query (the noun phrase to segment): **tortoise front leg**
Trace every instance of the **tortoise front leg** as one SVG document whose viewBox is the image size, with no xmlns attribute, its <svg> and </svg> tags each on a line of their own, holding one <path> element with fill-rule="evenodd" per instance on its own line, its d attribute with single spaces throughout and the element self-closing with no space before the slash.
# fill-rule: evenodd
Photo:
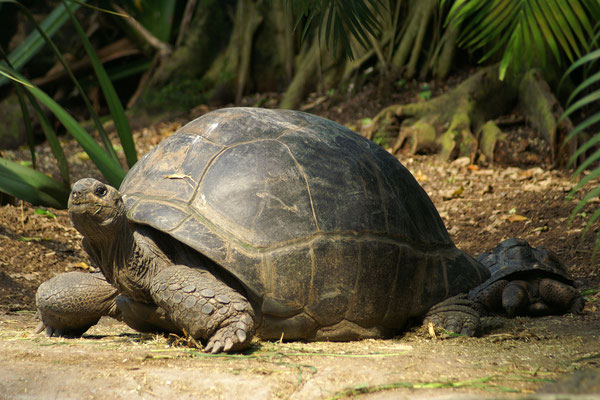
<svg viewBox="0 0 600 400">
<path fill-rule="evenodd" d="M 36 334 L 45 329 L 47 336 L 79 337 L 92 326 L 96 324 L 102 316 L 109 316 L 119 319 L 115 301 L 118 290 L 108 283 L 102 274 L 95 273 L 71 272 L 58 275 L 41 284 L 36 293 L 36 304 L 41 322 L 36 330 Z"/>
<path fill-rule="evenodd" d="M 178 326 L 193 338 L 207 340 L 205 351 L 215 353 L 241 350 L 249 345 L 254 333 L 254 313 L 249 301 L 231 287 L 216 279 L 213 275 L 206 271 L 181 265 L 177 265 L 165 269 L 156 275 L 150 284 L 150 294 L 158 306 L 165 310 L 169 318 Z"/>
</svg>

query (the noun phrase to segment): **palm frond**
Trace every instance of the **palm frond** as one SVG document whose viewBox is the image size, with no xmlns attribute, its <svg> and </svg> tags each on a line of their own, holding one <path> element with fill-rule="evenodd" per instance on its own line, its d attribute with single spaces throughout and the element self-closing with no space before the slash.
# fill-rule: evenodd
<svg viewBox="0 0 600 400">
<path fill-rule="evenodd" d="M 600 122 L 600 88 L 598 84 L 600 80 L 600 73 L 597 72 L 587 78 L 586 71 L 597 71 L 597 62 L 600 58 L 600 46 L 595 35 L 591 42 L 590 52 L 572 64 L 567 70 L 563 79 L 577 69 L 584 70 L 582 82 L 573 91 L 567 103 L 567 110 L 563 113 L 563 118 L 585 108 L 587 115 L 585 119 L 577 124 L 567 137 L 565 142 L 570 141 L 583 134 L 586 129 L 597 127 Z M 589 167 L 591 167 L 600 160 L 600 130 L 587 136 L 586 142 L 572 155 L 569 161 L 570 165 L 590 151 L 596 149 L 592 154 L 587 156 L 584 162 L 573 172 L 573 179 L 580 178 Z M 571 214 L 571 221 L 593 199 L 600 196 L 600 184 L 595 183 L 578 203 Z M 584 176 L 572 190 L 568 196 L 572 197 L 577 193 L 583 190 L 589 184 L 600 177 L 600 164 Z M 582 237 L 586 235 L 600 216 L 600 207 L 598 207 L 588 219 Z M 600 248 L 600 230 L 596 238 L 595 254 Z M 600 34 L 600 22 L 596 27 L 596 31 Z M 594 70 L 590 67 L 595 64 Z"/>
<path fill-rule="evenodd" d="M 481 57 L 481 62 L 501 53 L 500 70 L 500 78 L 504 77 L 510 65 L 520 72 L 531 66 L 532 60 L 536 60 L 540 67 L 547 67 L 551 61 L 547 59 L 551 53 L 555 64 L 560 67 L 567 60 L 572 62 L 583 54 L 593 33 L 592 22 L 600 19 L 600 11 L 596 0 L 470 0 L 456 0 L 450 10 L 446 24 L 453 23 L 461 24 L 461 33 L 459 37 L 459 45 L 474 50 L 487 49 Z"/>
<path fill-rule="evenodd" d="M 323 34 L 327 44 L 331 40 L 335 54 L 339 45 L 351 60 L 355 54 L 351 44 L 351 38 L 354 37 L 363 48 L 369 48 L 370 36 L 375 36 L 380 29 L 378 15 L 385 6 L 382 0 L 288 0 L 298 18 L 295 26 L 298 27 L 302 18 L 306 18 L 303 36 L 304 37 L 311 23 L 316 20 L 319 25 L 318 30 L 319 34 Z"/>
</svg>

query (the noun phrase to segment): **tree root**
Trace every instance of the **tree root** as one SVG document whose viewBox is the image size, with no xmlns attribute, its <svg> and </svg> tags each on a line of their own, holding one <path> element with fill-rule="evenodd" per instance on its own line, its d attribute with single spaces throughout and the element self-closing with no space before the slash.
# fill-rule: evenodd
<svg viewBox="0 0 600 400">
<path fill-rule="evenodd" d="M 477 135 L 487 120 L 508 110 L 516 97 L 516 93 L 507 82 L 499 81 L 496 67 L 489 67 L 481 70 L 467 79 L 451 91 L 434 99 L 424 102 L 390 106 L 381 111 L 374 119 L 367 132 L 367 137 L 376 141 L 390 141 L 390 129 L 400 123 L 399 131 L 391 147 L 394 152 L 404 148 L 412 153 L 434 150 L 438 152 L 443 159 L 465 156 L 474 158 L 479 145 L 479 139 Z M 486 147 L 490 147 L 489 142 Z"/>
<path fill-rule="evenodd" d="M 497 158 L 503 159 L 507 156 L 506 149 L 514 148 L 507 141 L 507 137 L 493 120 L 509 111 L 517 105 L 527 121 L 549 145 L 551 149 L 551 162 L 555 165 L 564 165 L 575 148 L 561 145 L 573 125 L 568 119 L 560 119 L 563 110 L 538 71 L 533 70 L 518 78 L 508 78 L 504 81 L 499 81 L 497 67 L 486 67 L 468 78 L 452 90 L 436 98 L 423 102 L 390 106 L 380 111 L 364 134 L 370 139 L 390 147 L 393 152 L 404 150 L 411 153 L 428 152 L 436 152 L 444 159 L 468 156 L 473 161 L 478 154 L 487 161 L 492 162 Z"/>
</svg>

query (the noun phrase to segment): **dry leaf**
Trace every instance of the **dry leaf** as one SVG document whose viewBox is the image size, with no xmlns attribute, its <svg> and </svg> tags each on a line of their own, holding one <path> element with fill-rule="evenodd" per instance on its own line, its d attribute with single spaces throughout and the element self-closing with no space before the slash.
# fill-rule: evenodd
<svg viewBox="0 0 600 400">
<path fill-rule="evenodd" d="M 190 176 L 186 174 L 176 173 L 175 174 L 165 175 L 163 175 L 163 178 L 168 179 L 181 179 L 190 178 Z"/>
<path fill-rule="evenodd" d="M 414 175 L 417 181 L 421 182 L 425 182 L 429 179 L 427 175 L 423 174 L 421 170 L 418 170 Z"/>
<path fill-rule="evenodd" d="M 83 262 L 80 262 L 73 264 L 73 267 L 85 270 L 89 270 L 91 268 L 87 263 Z"/>
<path fill-rule="evenodd" d="M 452 193 L 452 197 L 458 197 L 462 195 L 464 191 L 464 187 L 462 185 Z"/>
<path fill-rule="evenodd" d="M 528 220 L 528 218 L 524 216 L 516 214 L 513 214 L 505 218 L 511 223 L 513 222 L 517 222 L 524 221 Z"/>
<path fill-rule="evenodd" d="M 442 195 L 443 200 L 449 200 L 460 197 L 463 193 L 465 188 L 461 185 L 460 187 L 454 190 L 445 191 Z"/>
<path fill-rule="evenodd" d="M 428 323 L 428 332 L 431 337 L 435 339 L 437 338 L 437 336 L 435 330 L 434 325 L 430 320 Z"/>
<path fill-rule="evenodd" d="M 466 157 L 460 157 L 451 162 L 450 165 L 456 167 L 466 167 L 470 165 L 471 163 L 470 157 L 464 156 Z"/>
</svg>

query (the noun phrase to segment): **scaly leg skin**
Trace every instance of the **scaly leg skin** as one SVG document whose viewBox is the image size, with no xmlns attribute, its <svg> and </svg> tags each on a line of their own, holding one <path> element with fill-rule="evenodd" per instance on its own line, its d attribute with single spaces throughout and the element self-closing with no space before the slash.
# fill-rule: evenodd
<svg viewBox="0 0 600 400">
<path fill-rule="evenodd" d="M 433 306 L 426 315 L 424 319 L 424 324 L 430 322 L 452 332 L 468 336 L 475 336 L 481 331 L 480 319 L 480 315 L 475 306 L 475 303 L 467 298 L 465 293 L 449 298 Z"/>
<path fill-rule="evenodd" d="M 92 326 L 96 324 L 102 316 L 110 316 L 119 320 L 119 312 L 116 307 L 115 300 L 118 290 L 108 283 L 102 274 L 95 273 L 71 272 L 58 275 L 43 283 L 39 287 L 36 294 L 36 304 L 41 321 L 36 330 L 36 334 L 45 329 L 47 336 L 79 337 Z"/>
<path fill-rule="evenodd" d="M 560 311 L 567 310 L 575 314 L 581 314 L 585 304 L 585 300 L 580 295 L 578 291 L 573 287 L 562 282 L 547 278 L 543 278 L 539 284 L 539 292 L 542 299 L 553 307 L 555 312 Z"/>
<path fill-rule="evenodd" d="M 510 319 L 518 315 L 526 314 L 529 305 L 533 303 L 532 299 L 537 297 L 533 285 L 526 281 L 520 280 L 513 280 L 505 287 L 502 293 L 502 305 Z"/>
<path fill-rule="evenodd" d="M 236 351 L 242 350 L 249 345 L 254 333 L 254 313 L 249 301 L 239 293 L 214 277 L 209 272 L 180 265 L 176 265 L 163 270 L 156 275 L 151 284 L 150 293 L 157 305 L 166 311 L 168 316 L 175 324 L 194 338 L 208 340 L 204 351 L 214 353 Z"/>
<path fill-rule="evenodd" d="M 173 333 L 181 335 L 182 331 L 171 321 L 164 310 L 155 304 L 151 304 L 135 301 L 122 294 L 117 296 L 115 300 L 117 308 L 120 313 L 120 319 L 130 327 L 138 332 L 149 333 Z"/>
<path fill-rule="evenodd" d="M 502 293 L 505 287 L 510 282 L 507 280 L 498 280 L 475 294 L 475 296 L 469 298 L 475 302 L 480 312 L 503 312 L 502 303 Z"/>
</svg>

